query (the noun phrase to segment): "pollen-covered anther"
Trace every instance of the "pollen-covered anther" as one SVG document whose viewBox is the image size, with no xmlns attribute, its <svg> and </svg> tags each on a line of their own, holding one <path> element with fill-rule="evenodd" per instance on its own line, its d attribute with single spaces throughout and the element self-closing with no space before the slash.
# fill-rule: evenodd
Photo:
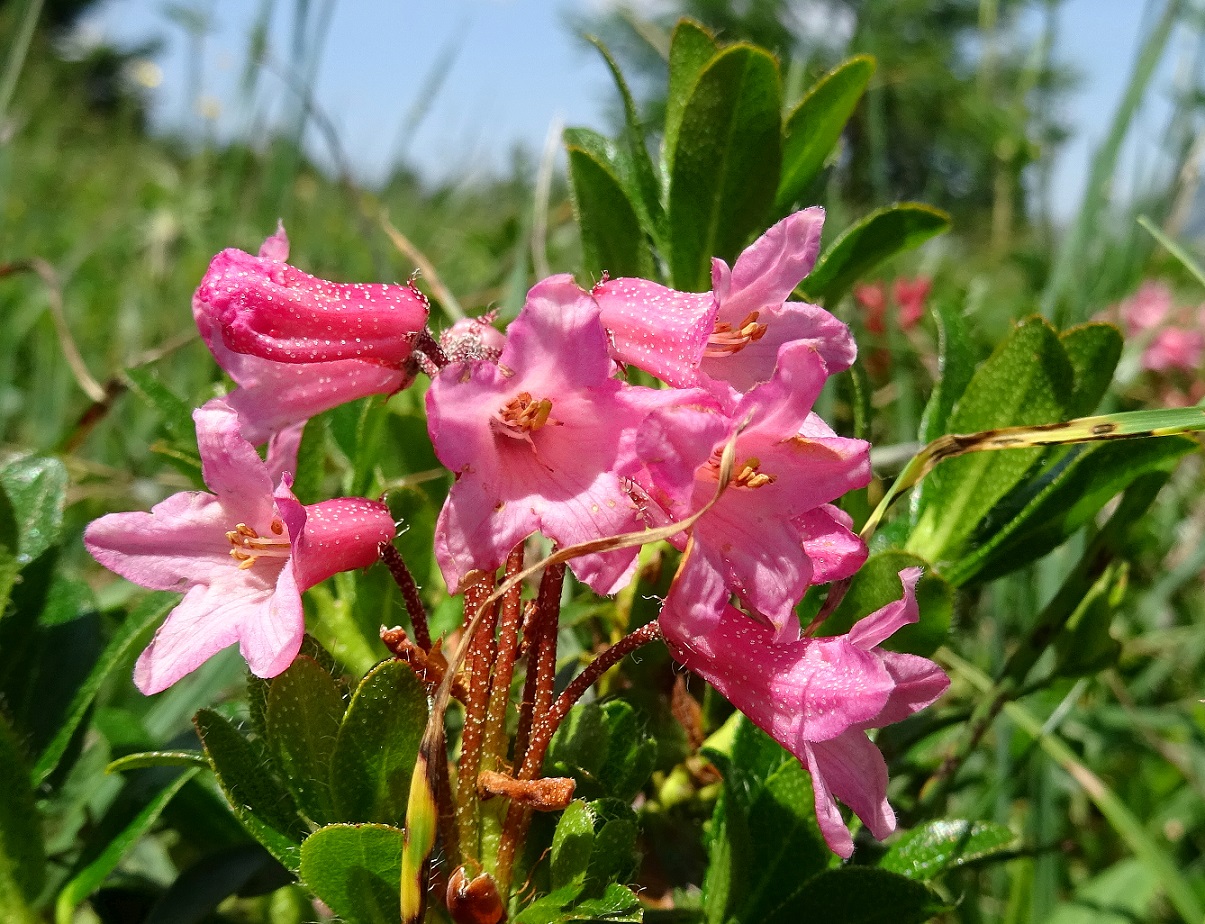
<svg viewBox="0 0 1205 924">
<path fill-rule="evenodd" d="M 778 479 L 776 475 L 759 471 L 761 461 L 755 457 L 751 457 L 737 467 L 732 479 L 732 483 L 734 487 L 757 488 L 773 483 Z"/>
<path fill-rule="evenodd" d="M 743 349 L 751 343 L 761 339 L 768 329 L 768 324 L 758 323 L 759 311 L 752 311 L 735 327 L 727 322 L 720 322 L 716 324 L 705 349 L 704 356 L 713 358 L 735 354 Z"/>
<path fill-rule="evenodd" d="M 240 562 L 238 567 L 244 570 L 251 567 L 259 557 L 264 556 L 275 558 L 288 558 L 292 552 L 288 538 L 279 538 L 261 537 L 255 529 L 244 523 L 238 523 L 234 529 L 227 532 L 226 537 L 232 546 L 230 556 Z M 271 532 L 276 536 L 283 536 L 285 532 L 284 523 L 278 518 L 274 518 L 271 524 Z"/>
<path fill-rule="evenodd" d="M 555 425 L 559 422 L 550 419 L 552 403 L 548 398 L 535 399 L 530 393 L 525 391 L 518 394 L 499 410 L 490 422 L 494 430 L 515 438 L 526 438 L 530 432 L 538 430 L 551 423 Z"/>
</svg>

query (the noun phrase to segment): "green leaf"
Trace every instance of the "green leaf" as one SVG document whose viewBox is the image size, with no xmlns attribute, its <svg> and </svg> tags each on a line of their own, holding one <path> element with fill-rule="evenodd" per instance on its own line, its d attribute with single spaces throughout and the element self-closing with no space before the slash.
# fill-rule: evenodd
<svg viewBox="0 0 1205 924">
<path fill-rule="evenodd" d="M 1108 567 L 1080 602 L 1055 640 L 1056 671 L 1060 676 L 1071 677 L 1092 675 L 1116 663 L 1121 652 L 1121 645 L 1110 633 L 1112 619 L 1125 593 L 1127 568 L 1124 562 L 1115 562 Z"/>
<path fill-rule="evenodd" d="M 1085 416 L 1094 412 L 1107 391 L 1122 353 L 1123 339 L 1120 331 L 1114 325 L 1102 323 L 1088 323 L 1070 329 L 1060 334 L 1060 340 L 1072 368 L 1074 380 L 1073 392 L 1067 407 L 1067 416 L 1074 417 Z"/>
<path fill-rule="evenodd" d="M 821 255 L 814 269 L 798 288 L 805 299 L 833 306 L 845 295 L 856 281 L 872 271 L 882 262 L 916 247 L 950 228 L 950 217 L 941 210 L 919 203 L 903 203 L 882 208 L 868 215 L 844 231 Z"/>
<path fill-rule="evenodd" d="M 624 137 L 631 174 L 630 181 L 627 185 L 629 197 L 640 217 L 643 228 L 659 243 L 663 237 L 665 229 L 665 217 L 661 201 L 660 185 L 648 151 L 645 135 L 632 94 L 616 62 L 604 44 L 597 37 L 587 36 L 587 38 L 600 52 L 612 74 L 623 101 L 625 121 Z"/>
<path fill-rule="evenodd" d="M 323 499 L 323 487 L 327 454 L 328 416 L 319 414 L 305 423 L 298 451 L 298 457 L 292 490 L 297 498 L 304 503 L 315 503 Z"/>
<path fill-rule="evenodd" d="M 598 896 L 578 900 L 578 896 L 573 887 L 567 887 L 551 892 L 532 903 L 513 919 L 514 924 L 564 924 L 577 921 L 636 922 L 643 921 L 643 907 L 635 894 L 623 885 L 611 884 Z"/>
<path fill-rule="evenodd" d="M 180 601 L 176 594 L 155 593 L 147 596 L 130 612 L 116 630 L 82 685 L 75 692 L 66 715 L 60 723 L 54 737 L 40 755 L 33 769 L 34 780 L 38 786 L 54 771 L 105 680 L 119 669 L 129 670 L 136 654 L 150 642 L 155 629 L 168 611 Z"/>
<path fill-rule="evenodd" d="M 602 156 L 604 142 L 598 142 L 601 137 L 584 129 L 567 129 L 565 136 L 573 201 L 582 241 L 584 271 L 593 279 L 598 279 L 604 271 L 616 276 L 648 276 L 652 274 L 652 260 L 640 220 L 612 162 Z"/>
<path fill-rule="evenodd" d="M 717 54 L 718 46 L 712 34 L 697 22 L 684 18 L 676 24 L 671 40 L 669 59 L 669 74 L 665 128 L 663 144 L 663 169 L 665 174 L 669 175 L 669 165 L 673 163 L 677 140 L 684 112 L 697 79 L 704 68 Z"/>
<path fill-rule="evenodd" d="M 399 893 L 403 832 L 396 828 L 379 824 L 340 825 L 322 827 L 307 838 L 301 848 L 300 877 L 305 884 L 342 919 L 352 924 L 397 924 L 401 917 Z"/>
<path fill-rule="evenodd" d="M 18 558 L 20 544 L 19 531 L 13 506 L 4 487 L 0 483 L 0 620 L 4 617 L 13 588 L 20 570 L 20 564 Z"/>
<path fill-rule="evenodd" d="M 875 69 L 875 58 L 860 54 L 840 64 L 816 83 L 789 115 L 784 126 L 783 165 L 775 202 L 775 212 L 784 213 L 804 195 L 823 167 L 858 104 Z"/>
<path fill-rule="evenodd" d="M 338 686 L 327 670 L 309 657 L 297 657 L 289 668 L 273 680 L 268 697 L 266 718 L 267 746 L 300 810 L 312 820 L 321 823 L 335 820 L 330 784 L 331 763 L 337 738 L 346 707 Z"/>
<path fill-rule="evenodd" d="M 401 825 L 405 816 L 411 781 L 419 746 L 428 718 L 427 694 L 407 664 L 396 661 L 386 661 L 374 668 L 364 679 L 354 694 L 340 728 L 331 762 L 331 787 L 336 815 L 343 820 Z"/>
<path fill-rule="evenodd" d="M 209 768 L 210 764 L 203 751 L 184 749 L 179 750 L 164 750 L 141 752 L 127 755 L 110 762 L 105 769 L 105 773 L 117 773 L 144 768 L 175 766 Z"/>
<path fill-rule="evenodd" d="M 138 840 L 148 833 L 168 803 L 188 781 L 199 772 L 199 768 L 189 768 L 184 771 L 162 790 L 158 792 L 93 861 L 77 872 L 60 892 L 56 904 L 55 918 L 59 924 L 67 924 L 74 920 L 74 909 L 96 890 L 113 871 Z"/>
<path fill-rule="evenodd" d="M 64 511 L 68 478 L 64 465 L 58 459 L 28 456 L 16 459 L 0 469 L 0 484 L 11 504 L 18 536 L 17 561 L 23 568 L 58 542 Z"/>
<path fill-rule="evenodd" d="M 781 165 L 781 87 L 776 60 L 767 52 L 749 45 L 735 45 L 718 54 L 702 69 L 686 101 L 669 168 L 669 261 L 674 288 L 686 291 L 709 290 L 712 256 L 731 261 L 761 227 L 773 201 Z"/>
<path fill-rule="evenodd" d="M 944 910 L 944 902 L 924 884 L 888 871 L 869 867 L 847 866 L 825 871 L 807 881 L 799 894 L 794 913 L 777 913 L 761 920 L 768 924 L 792 924 L 801 920 L 825 921 L 829 924 L 921 924 Z"/>
<path fill-rule="evenodd" d="M 938 332 L 939 348 L 939 374 L 923 414 L 919 430 L 919 438 L 922 443 L 928 443 L 947 432 L 947 425 L 954 406 L 964 392 L 974 373 L 977 358 L 961 308 L 950 302 L 937 301 L 932 311 Z M 918 494 L 925 490 L 927 482 L 922 482 Z"/>
<path fill-rule="evenodd" d="M 636 845 L 639 829 L 636 815 L 629 804 L 620 800 L 607 798 L 590 802 L 588 807 L 594 819 L 594 838 L 583 890 L 583 895 L 597 895 L 609 884 L 629 881 L 637 872 L 641 856 Z"/>
<path fill-rule="evenodd" d="M 819 628 L 819 635 L 829 636 L 847 633 L 856 621 L 890 603 L 901 599 L 902 593 L 899 571 L 908 567 L 923 566 L 926 570 L 916 588 L 920 619 L 918 623 L 904 626 L 881 644 L 884 649 L 926 656 L 931 655 L 945 641 L 949 631 L 953 610 L 953 592 L 949 584 L 931 568 L 925 560 L 898 550 L 887 550 L 873 554 L 855 575 L 846 594 L 836 609 Z"/>
<path fill-rule="evenodd" d="M 584 884 L 594 841 L 594 818 L 584 801 L 579 799 L 574 801 L 566 808 L 557 824 L 551 847 L 551 883 L 553 892 L 566 887 L 576 887 L 579 891 Z"/>
<path fill-rule="evenodd" d="M 1063 419 L 1073 386 L 1073 371 L 1056 333 L 1045 321 L 1035 318 L 1022 322 L 975 373 L 949 419 L 948 432 L 968 434 L 1007 426 L 1044 424 Z M 1045 450 L 1036 448 L 970 454 L 945 461 L 930 474 L 924 508 L 907 543 L 907 550 L 935 562 L 945 559 L 969 537 L 981 519 L 1023 478 Z"/>
<path fill-rule="evenodd" d="M 247 831 L 287 868 L 296 872 L 299 864 L 299 846 L 307 831 L 288 792 L 270 771 L 267 757 L 259 751 L 224 717 L 210 709 L 201 709 L 193 719 L 213 771 L 234 813 Z"/>
<path fill-rule="evenodd" d="M 643 721 L 630 704 L 622 700 L 612 700 L 602 704 L 592 702 L 576 704 L 554 735 L 545 762 L 545 775 L 572 777 L 576 782 L 576 795 L 587 800 L 607 796 L 626 802 L 631 802 L 651 776 L 657 758 L 657 741 L 646 731 Z"/>
<path fill-rule="evenodd" d="M 195 451 L 196 447 L 195 425 L 192 417 L 193 407 L 164 384 L 158 374 L 145 365 L 125 368 L 125 375 L 135 393 L 161 414 L 164 427 L 172 441 Z"/>
<path fill-rule="evenodd" d="M 915 880 L 928 881 L 951 869 L 1004 852 L 1015 845 L 1017 838 L 1007 826 L 991 822 L 956 819 L 942 819 L 929 822 L 903 834 L 895 841 L 879 863 L 879 868 Z"/>
<path fill-rule="evenodd" d="M 730 755 L 707 752 L 719 765 L 725 780 L 712 817 L 708 866 L 703 885 L 703 903 L 706 920 L 712 924 L 724 924 L 729 921 L 762 921 L 782 908 L 786 914 L 801 907 L 794 898 L 807 878 L 825 868 L 831 856 L 818 829 L 814 815 L 810 780 L 798 761 L 741 715 L 736 721 Z M 797 914 L 782 920 L 806 920 L 808 916 Z"/>
<path fill-rule="evenodd" d="M 1105 504 L 1139 478 L 1151 472 L 1171 472 L 1182 457 L 1198 449 L 1198 443 L 1185 437 L 1163 437 L 1150 439 L 1108 442 L 1076 447 L 1032 482 L 1026 483 L 992 511 L 972 537 L 969 551 L 943 569 L 943 575 L 957 587 L 969 582 L 989 580 L 1029 564 L 1062 544 L 1067 538 L 1095 518 Z"/>
<path fill-rule="evenodd" d="M 30 775 L 15 734 L 4 717 L 0 714 L 0 783 L 4 796 L 0 801 L 0 915 L 16 924 L 38 921 L 31 908 L 42 890 L 45 879 L 45 854 L 40 817 L 35 804 L 35 794 Z"/>
</svg>

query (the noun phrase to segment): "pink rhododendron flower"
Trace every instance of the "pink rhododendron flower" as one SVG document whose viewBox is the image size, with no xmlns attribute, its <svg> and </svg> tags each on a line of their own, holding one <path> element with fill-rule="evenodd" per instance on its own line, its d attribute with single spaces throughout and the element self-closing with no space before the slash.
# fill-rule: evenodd
<svg viewBox="0 0 1205 924">
<path fill-rule="evenodd" d="M 631 445 L 635 428 L 648 409 L 672 398 L 674 393 L 625 385 L 612 377 L 613 368 L 597 304 L 565 274 L 539 282 L 529 293 L 523 311 L 509 327 L 499 361 L 452 362 L 434 378 L 427 399 L 429 433 L 439 459 L 457 476 L 436 526 L 436 554 L 448 586 L 456 593 L 469 570 L 497 568 L 517 542 L 537 530 L 564 546 L 640 528 L 635 506 L 624 487 L 624 476 L 637 465 Z M 599 593 L 612 593 L 627 580 L 637 552 L 633 549 L 576 558 L 570 565 L 579 578 Z"/>
<path fill-rule="evenodd" d="M 868 332 L 879 335 L 885 334 L 886 328 L 886 290 L 881 280 L 872 283 L 858 284 L 853 287 L 853 296 L 860 306 L 865 309 L 864 324 Z"/>
<path fill-rule="evenodd" d="M 1171 290 L 1164 282 L 1156 280 L 1147 280 L 1142 284 L 1134 295 L 1122 302 L 1119 307 L 1120 316 L 1128 336 L 1132 337 L 1158 327 L 1167 321 L 1173 307 L 1173 296 Z"/>
<path fill-rule="evenodd" d="M 466 318 L 457 321 L 440 335 L 440 346 L 450 361 L 461 362 L 480 360 L 498 361 L 505 343 L 505 336 L 493 326 L 493 312 L 484 317 Z"/>
<path fill-rule="evenodd" d="M 359 498 L 345 498 L 304 506 L 292 495 L 287 474 L 274 489 L 269 467 L 241 435 L 237 414 L 225 403 L 216 399 L 194 413 L 205 482 L 213 493 L 185 492 L 168 497 L 149 512 L 112 513 L 91 523 L 83 536 L 90 554 L 105 567 L 146 588 L 186 592 L 136 663 L 135 684 L 146 694 L 156 693 L 175 683 L 221 649 L 237 642 L 253 674 L 269 678 L 283 671 L 296 657 L 305 630 L 300 592 L 339 571 L 365 567 L 377 560 L 379 544 L 394 537 L 394 523 L 385 505 Z"/>
<path fill-rule="evenodd" d="M 1172 326 L 1158 331 L 1144 351 L 1142 357 L 1142 367 L 1148 370 L 1158 372 L 1177 370 L 1192 372 L 1200 368 L 1205 349 L 1205 335 L 1202 331 Z"/>
<path fill-rule="evenodd" d="M 913 278 L 897 278 L 893 285 L 893 294 L 899 309 L 899 323 L 902 330 L 909 330 L 914 327 L 923 319 L 927 300 L 932 287 L 932 281 L 924 276 Z"/>
<path fill-rule="evenodd" d="M 803 340 L 782 347 L 773 377 L 746 394 L 729 415 L 716 403 L 678 403 L 653 411 L 639 431 L 636 446 L 650 478 L 649 493 L 676 520 L 702 507 L 715 494 L 721 451 L 734 432 L 747 421 L 736 440 L 736 468 L 726 493 L 692 528 L 692 550 L 666 602 L 666 608 L 688 610 L 690 622 L 699 633 L 713 630 L 733 592 L 774 626 L 780 641 L 799 637 L 794 607 L 811 582 L 850 574 L 864 561 L 864 544 L 849 531 L 848 520 L 826 505 L 836 498 L 869 482 L 869 444 L 839 437 L 810 411 L 828 375 L 824 361 L 811 345 Z M 820 567 L 810 558 L 809 547 L 816 553 Z"/>
<path fill-rule="evenodd" d="M 222 338 L 220 317 L 229 305 L 261 295 L 272 277 L 286 269 L 297 276 L 305 275 L 283 264 L 288 255 L 288 240 L 282 227 L 262 245 L 258 258 L 237 250 L 225 250 L 213 260 L 193 299 L 193 314 L 203 339 L 218 363 L 239 386 L 225 397 L 243 421 L 243 436 L 255 444 L 263 443 L 274 434 L 340 404 L 374 394 L 390 394 L 411 383 L 412 370 L 361 359 L 348 359 L 311 363 L 280 362 L 232 350 Z"/>
<path fill-rule="evenodd" d="M 880 841 L 895 829 L 895 817 L 886 797 L 888 777 L 884 759 L 865 731 L 897 722 L 935 701 L 948 688 L 949 680 L 937 665 L 923 657 L 880 650 L 879 645 L 901 627 L 918 620 L 915 587 L 922 570 L 914 567 L 900 572 L 905 596 L 859 621 L 847 635 L 828 638 L 804 638 L 785 644 L 777 643 L 770 628 L 755 623 L 730 605 L 725 607 L 715 628 L 701 634 L 687 611 L 662 610 L 660 624 L 673 658 L 702 677 L 806 766 L 812 777 L 817 821 L 830 849 L 846 859 L 853 853 L 853 841 L 834 800 L 846 803 Z"/>
<path fill-rule="evenodd" d="M 720 259 L 713 260 L 712 293 L 682 293 L 642 279 L 605 280 L 594 289 L 616 360 L 646 370 L 678 388 L 721 381 L 740 394 L 771 377 L 780 345 L 803 339 L 819 351 L 833 373 L 849 367 L 857 352 L 847 327 L 820 306 L 786 301 L 816 262 L 824 213 L 818 206 L 793 214 L 776 224 L 742 253 L 731 269 Z"/>
</svg>

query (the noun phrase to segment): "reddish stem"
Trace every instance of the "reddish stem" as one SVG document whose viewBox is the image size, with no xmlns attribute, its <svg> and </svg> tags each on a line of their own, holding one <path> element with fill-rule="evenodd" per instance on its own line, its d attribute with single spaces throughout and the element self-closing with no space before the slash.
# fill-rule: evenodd
<svg viewBox="0 0 1205 924">
<path fill-rule="evenodd" d="M 497 655 L 493 665 L 492 680 L 485 722 L 485 736 L 482 748 L 482 767 L 486 770 L 496 770 L 499 763 L 505 758 L 504 747 L 506 716 L 518 647 L 518 637 L 522 611 L 522 584 L 517 584 L 503 597 L 497 643 Z M 523 569 L 525 544 L 521 541 L 512 551 L 507 559 L 505 572 L 507 579 Z"/>
<path fill-rule="evenodd" d="M 420 595 L 418 586 L 397 549 L 390 543 L 383 543 L 381 547 L 381 556 L 401 592 L 412 626 L 415 641 L 425 652 L 430 650 L 432 645 L 426 609 Z"/>
<path fill-rule="evenodd" d="M 494 636 L 497 619 L 497 604 L 489 607 L 471 641 L 466 660 L 469 675 L 458 771 L 456 810 L 459 824 L 462 859 L 479 859 L 476 781 L 480 766 L 485 716 L 489 694 L 489 671 L 494 655 Z M 477 610 L 494 590 L 495 576 L 490 572 L 466 589 L 464 595 L 465 619 L 467 625 Z"/>
</svg>

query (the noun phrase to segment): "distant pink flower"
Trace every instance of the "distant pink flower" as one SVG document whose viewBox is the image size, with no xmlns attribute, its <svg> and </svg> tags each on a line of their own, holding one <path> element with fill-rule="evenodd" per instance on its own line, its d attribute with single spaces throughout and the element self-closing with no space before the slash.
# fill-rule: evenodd
<svg viewBox="0 0 1205 924">
<path fill-rule="evenodd" d="M 860 306 L 865 309 L 864 324 L 869 333 L 880 335 L 884 334 L 886 330 L 885 322 L 886 316 L 886 290 L 881 280 L 872 283 L 858 284 L 853 287 L 853 296 Z"/>
<path fill-rule="evenodd" d="M 497 361 L 505 344 L 505 335 L 493 326 L 493 312 L 484 317 L 464 318 L 457 321 L 440 335 L 440 345 L 448 359 L 453 362 L 460 362 L 482 360 Z"/>
<path fill-rule="evenodd" d="M 193 312 L 200 334 L 218 363 L 239 386 L 225 397 L 243 421 L 243 435 L 256 445 L 264 442 L 274 434 L 340 404 L 375 394 L 390 394 L 411 383 L 413 370 L 361 359 L 339 359 L 327 362 L 282 362 L 232 350 L 223 339 L 220 320 L 231 304 L 260 298 L 272 284 L 271 280 L 287 271 L 294 278 L 313 279 L 283 264 L 288 255 L 288 240 L 282 227 L 262 245 L 258 258 L 237 250 L 226 250 L 215 257 L 193 299 Z"/>
<path fill-rule="evenodd" d="M 909 330 L 914 327 L 923 319 L 927 300 L 932 287 L 932 280 L 922 276 L 913 278 L 897 278 L 893 285 L 893 294 L 899 310 L 899 323 L 902 330 Z"/>
<path fill-rule="evenodd" d="M 786 301 L 816 261 L 824 215 L 823 209 L 811 208 L 783 218 L 743 252 L 731 269 L 720 259 L 713 260 L 711 293 L 684 293 L 644 280 L 623 278 L 601 282 L 594 290 L 616 360 L 642 369 L 679 388 L 722 381 L 740 394 L 771 377 L 780 345 L 803 339 L 819 351 L 834 374 L 850 366 L 857 350 L 846 326 L 818 305 Z"/>
<path fill-rule="evenodd" d="M 949 680 L 937 665 L 922 657 L 881 650 L 878 646 L 898 629 L 919 619 L 914 590 L 921 573 L 918 567 L 900 572 L 905 596 L 859 621 L 847 635 L 828 638 L 805 638 L 785 644 L 777 643 L 770 628 L 755 623 L 730 605 L 725 607 L 714 630 L 699 634 L 686 613 L 663 610 L 659 622 L 674 659 L 704 678 L 750 719 L 806 765 L 812 777 L 816 816 L 822 833 L 832 850 L 846 859 L 853 853 L 853 841 L 836 805 L 837 799 L 850 806 L 878 840 L 887 837 L 895 828 L 895 815 L 886 798 L 888 775 L 884 759 L 865 731 L 897 722 L 935 701 L 948 688 Z"/>
<path fill-rule="evenodd" d="M 518 541 L 538 530 L 562 546 L 639 529 L 636 507 L 624 487 L 624 476 L 637 465 L 631 446 L 635 427 L 648 410 L 672 397 L 671 393 L 625 385 L 612 377 L 613 368 L 597 304 L 565 274 L 541 281 L 529 293 L 521 314 L 509 326 L 499 360 L 449 363 L 433 380 L 427 398 L 429 432 L 438 458 L 457 476 L 436 526 L 436 554 L 449 588 L 456 593 L 470 570 L 497 568 Z M 637 553 L 634 549 L 576 558 L 571 565 L 578 577 L 599 593 L 611 593 L 627 581 Z"/>
<path fill-rule="evenodd" d="M 1200 368 L 1205 349 L 1205 333 L 1199 330 L 1174 327 L 1165 327 L 1156 333 L 1143 353 L 1142 358 L 1143 369 L 1158 372 L 1165 372 L 1175 370 L 1194 372 Z"/>
<path fill-rule="evenodd" d="M 864 544 L 848 530 L 848 519 L 827 504 L 849 491 L 866 485 L 870 478 L 868 443 L 839 437 L 810 411 L 828 375 L 820 355 L 805 340 L 782 347 L 773 377 L 744 396 L 729 415 L 716 403 L 676 403 L 652 412 L 641 427 L 635 446 L 650 476 L 649 494 L 677 521 L 703 506 L 715 494 L 722 448 L 743 423 L 748 423 L 736 438 L 735 468 L 730 486 L 715 505 L 695 523 L 691 535 L 693 548 L 665 606 L 689 608 L 691 622 L 700 632 L 711 631 L 734 592 L 752 609 L 770 622 L 783 642 L 799 637 L 799 626 L 793 609 L 811 582 L 850 574 L 864 561 Z"/>
<path fill-rule="evenodd" d="M 1147 280 L 1142 284 L 1134 295 L 1122 302 L 1119 307 L 1120 316 L 1128 336 L 1132 337 L 1158 327 L 1167 321 L 1173 307 L 1173 296 L 1169 287 L 1160 280 Z"/>
<path fill-rule="evenodd" d="M 254 675 L 275 677 L 294 660 L 305 631 L 300 592 L 340 571 L 368 566 L 378 558 L 378 545 L 394 537 L 393 519 L 383 505 L 360 498 L 344 498 L 306 506 L 295 499 L 286 475 L 274 490 L 271 472 L 241 433 L 237 415 L 226 403 L 216 399 L 194 413 L 204 480 L 213 493 L 185 492 L 172 495 L 150 511 L 109 514 L 88 525 L 83 540 L 96 561 L 135 583 L 153 589 L 186 592 L 136 663 L 135 684 L 146 694 L 159 692 L 178 681 L 220 650 L 236 642 Z"/>
</svg>

